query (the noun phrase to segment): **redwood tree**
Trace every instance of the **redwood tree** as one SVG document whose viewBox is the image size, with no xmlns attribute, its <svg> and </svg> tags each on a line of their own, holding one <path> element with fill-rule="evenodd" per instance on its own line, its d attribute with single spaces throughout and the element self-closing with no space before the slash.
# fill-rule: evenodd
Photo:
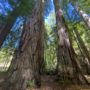
<svg viewBox="0 0 90 90">
<path fill-rule="evenodd" d="M 9 75 L 7 81 L 8 85 L 9 84 L 11 85 L 6 87 L 9 87 L 8 90 L 25 90 L 33 81 L 35 86 L 40 85 L 40 77 L 39 73 L 42 65 L 43 59 L 43 53 L 42 54 L 41 56 L 41 52 L 44 52 L 43 51 L 43 35 L 44 37 L 43 32 L 44 28 L 43 25 L 44 19 L 43 14 L 44 16 L 43 5 L 44 4 L 43 0 L 37 0 L 36 3 L 34 10 L 33 9 L 31 17 L 28 23 L 25 27 L 25 31 L 24 29 L 22 37 L 20 44 L 20 48 L 16 51 L 18 52 L 16 56 L 16 57 L 13 58 L 11 65 L 11 69 L 9 69 Z M 39 46 L 40 46 L 42 51 L 41 51 L 40 50 Z M 42 41 L 42 45 L 41 43 Z"/>
<path fill-rule="evenodd" d="M 89 75 L 90 71 L 90 58 L 89 53 L 86 46 L 85 45 L 81 37 L 80 36 L 78 31 L 76 27 L 73 25 L 71 24 L 73 23 L 70 17 L 67 12 L 66 10 L 66 12 L 67 16 L 70 21 L 71 26 L 72 26 L 77 38 L 76 42 L 78 40 L 77 44 L 78 43 L 79 43 L 78 46 L 84 59 L 83 61 L 86 66 L 86 70 Z M 80 47 L 79 48 L 79 46 L 80 46 Z"/>
<path fill-rule="evenodd" d="M 8 3 L 10 3 L 11 7 L 14 7 L 14 8 L 12 8 L 13 10 L 13 11 L 8 13 L 8 16 L 7 16 L 6 22 L 3 25 L 2 24 L 0 25 L 0 49 L 3 43 L 6 39 L 7 36 L 10 33 L 10 31 L 12 29 L 13 26 L 18 17 L 22 16 L 22 17 L 26 17 L 27 15 L 30 14 L 30 12 L 31 11 L 34 3 L 34 1 L 31 1 L 31 0 L 22 0 L 22 1 L 19 1 L 19 0 L 16 1 L 13 1 L 13 0 L 8 0 Z M 25 5 L 22 7 L 23 4 Z M 10 2 L 11 2 L 11 3 Z M 18 3 L 19 3 L 19 4 Z M 17 4 L 18 4 L 18 5 Z"/>
<path fill-rule="evenodd" d="M 87 14 L 82 10 L 75 4 L 71 1 L 72 2 L 70 2 L 77 12 L 83 19 L 86 24 L 90 30 L 90 17 L 87 15 L 89 14 Z"/>
<path fill-rule="evenodd" d="M 5 40 L 7 36 L 8 35 L 13 25 L 15 23 L 16 20 L 18 15 L 15 15 L 15 12 L 13 11 L 9 18 L 7 19 L 7 21 L 0 27 L 0 48 Z M 15 15 L 15 16 L 14 15 Z"/>
<path fill-rule="evenodd" d="M 85 64 L 87 64 L 88 72 L 90 71 L 90 58 L 89 53 L 85 45 L 84 44 L 84 43 L 79 34 L 77 28 L 76 30 L 74 26 L 74 31 L 76 35 L 81 48 L 84 56 L 87 57 L 83 60 L 85 60 Z"/>
<path fill-rule="evenodd" d="M 75 78 L 80 82 L 78 83 L 84 84 L 88 83 L 88 82 L 82 73 L 80 66 L 77 60 L 76 55 L 72 46 L 72 45 L 69 34 L 68 28 L 65 22 L 65 18 L 64 20 L 62 9 L 61 10 L 60 6 L 59 2 L 60 4 L 59 0 L 54 0 L 55 11 L 56 17 L 57 32 L 58 36 L 58 50 L 59 48 L 58 55 L 59 56 L 58 60 L 61 64 L 58 66 L 62 66 L 63 62 L 64 63 L 66 67 L 66 71 L 70 72 L 71 67 L 72 69 L 72 65 L 73 63 L 74 68 L 75 66 L 75 72 L 74 70 L 75 75 L 74 73 Z M 71 65 L 71 61 L 72 63 Z"/>
</svg>

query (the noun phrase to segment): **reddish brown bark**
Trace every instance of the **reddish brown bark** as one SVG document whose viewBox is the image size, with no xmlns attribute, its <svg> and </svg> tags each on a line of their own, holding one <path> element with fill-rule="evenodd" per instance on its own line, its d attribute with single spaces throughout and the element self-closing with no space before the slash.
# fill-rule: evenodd
<svg viewBox="0 0 90 90">
<path fill-rule="evenodd" d="M 88 74 L 90 70 L 90 61 L 89 63 L 90 60 L 89 53 L 85 45 L 84 44 L 84 43 L 81 38 L 77 30 L 77 29 L 74 28 L 74 31 L 76 35 L 81 48 L 82 48 L 82 51 L 85 58 L 83 59 L 85 60 L 83 60 L 87 68 Z"/>
<path fill-rule="evenodd" d="M 37 86 L 41 85 L 40 84 L 40 74 L 39 74 L 43 60 L 43 56 L 41 56 L 41 53 L 42 52 L 43 52 L 43 42 L 42 43 L 43 39 L 43 38 L 41 39 L 42 36 L 44 36 L 43 33 L 44 28 L 43 25 L 44 18 L 43 17 L 43 0 L 37 0 L 34 10 L 33 9 L 32 13 L 29 23 L 26 25 L 25 30 L 23 34 L 21 42 L 22 42 L 20 50 L 18 50 L 18 52 L 16 56 L 16 57 L 13 58 L 11 66 L 9 70 L 9 79 L 8 77 L 7 81 L 10 85 L 8 89 L 11 90 L 25 90 L 29 85 L 30 87 L 30 82 L 33 82 L 34 80 L 34 85 Z M 42 51 L 41 51 L 40 50 L 39 46 L 42 47 L 41 49 Z M 42 42 L 41 46 L 40 45 L 41 41 Z"/>
<path fill-rule="evenodd" d="M 77 43 L 83 58 L 83 61 L 86 66 L 86 70 L 88 75 L 90 72 L 90 56 L 88 51 L 84 43 L 79 34 L 77 29 L 73 26 L 73 29 L 75 33 L 77 38 L 75 38 L 75 39 Z M 72 23 L 70 16 L 69 18 L 69 16 L 67 12 L 66 11 L 69 21 L 70 20 L 72 26 L 73 21 Z M 73 32 L 73 34 L 74 34 L 74 33 Z M 74 37 L 75 37 L 75 36 L 74 35 Z M 77 42 L 77 40 L 78 40 L 78 41 Z M 80 45 L 80 46 L 79 47 L 79 45 Z"/>
<path fill-rule="evenodd" d="M 58 61 L 62 64 L 59 65 L 63 66 L 61 65 L 65 64 L 64 68 L 65 66 L 66 68 L 65 67 L 66 71 L 70 72 L 70 69 L 72 69 L 72 64 L 75 68 L 75 71 L 73 71 L 77 74 L 74 74 L 75 78 L 79 81 L 79 83 L 83 84 L 87 84 L 88 82 L 82 73 L 80 66 L 76 57 L 76 55 L 72 46 L 72 45 L 69 34 L 68 28 L 65 22 L 65 18 L 64 20 L 62 9 L 60 7 L 59 0 L 54 0 L 55 11 L 56 15 L 56 23 L 57 27 L 58 39 L 58 45 L 59 53 L 58 51 L 59 59 Z"/>
<path fill-rule="evenodd" d="M 88 27 L 90 30 L 90 17 L 83 11 L 76 5 L 71 2 L 70 2 L 73 6 L 79 15 L 81 16 Z"/>
</svg>

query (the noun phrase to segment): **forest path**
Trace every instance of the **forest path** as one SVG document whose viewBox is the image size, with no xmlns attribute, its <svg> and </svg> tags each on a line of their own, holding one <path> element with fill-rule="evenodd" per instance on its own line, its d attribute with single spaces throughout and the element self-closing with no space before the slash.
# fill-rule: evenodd
<svg viewBox="0 0 90 90">
<path fill-rule="evenodd" d="M 56 81 L 57 76 L 55 75 L 42 75 L 41 78 L 41 88 L 36 89 L 34 88 L 28 88 L 25 90 L 90 90 L 90 86 L 86 85 L 80 85 L 66 84 L 60 84 L 60 82 Z M 7 75 L 7 73 L 5 72 L 0 72 L 0 83 L 3 82 Z M 90 76 L 86 76 L 89 81 L 90 83 Z M 0 90 L 2 90 L 1 87 Z"/>
<path fill-rule="evenodd" d="M 60 82 L 56 81 L 56 78 L 58 78 L 54 75 L 44 75 L 42 76 L 41 77 L 41 88 L 37 89 L 34 88 L 30 89 L 25 89 L 28 90 L 90 90 L 90 86 L 86 85 L 80 85 L 66 84 L 60 84 Z M 90 79 L 89 80 L 90 82 Z"/>
</svg>

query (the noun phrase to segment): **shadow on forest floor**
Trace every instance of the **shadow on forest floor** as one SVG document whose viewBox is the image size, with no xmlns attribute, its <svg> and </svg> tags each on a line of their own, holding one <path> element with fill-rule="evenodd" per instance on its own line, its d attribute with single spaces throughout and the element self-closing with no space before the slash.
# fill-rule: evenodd
<svg viewBox="0 0 90 90">
<path fill-rule="evenodd" d="M 30 89 L 25 89 L 28 90 L 90 90 L 90 86 L 86 85 L 80 85 L 66 84 L 60 84 L 59 82 L 55 81 L 56 77 L 57 76 L 51 75 L 44 75 L 42 76 L 41 77 L 41 88 L 37 89 L 34 88 Z M 90 77 L 87 76 L 89 79 L 90 82 Z"/>
<path fill-rule="evenodd" d="M 41 88 L 36 89 L 34 88 L 28 88 L 25 90 L 90 90 L 90 86 L 86 85 L 80 85 L 66 84 L 61 84 L 57 81 L 56 80 L 57 77 L 54 75 L 42 75 L 41 78 Z M 5 72 L 0 72 L 0 83 L 3 82 L 4 79 L 7 75 L 7 73 Z M 90 76 L 85 75 L 85 76 L 88 80 L 90 83 Z M 0 90 L 2 90 L 1 88 Z"/>
</svg>

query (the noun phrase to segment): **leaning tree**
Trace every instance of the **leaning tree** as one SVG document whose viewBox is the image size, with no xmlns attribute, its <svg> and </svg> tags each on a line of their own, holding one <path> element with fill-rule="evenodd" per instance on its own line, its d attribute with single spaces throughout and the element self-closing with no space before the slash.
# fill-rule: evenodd
<svg viewBox="0 0 90 90">
<path fill-rule="evenodd" d="M 6 22 L 4 20 L 4 23 L 0 25 L 0 49 L 3 43 L 6 39 L 7 36 L 10 32 L 14 24 L 18 17 L 22 16 L 23 18 L 27 16 L 29 13 L 30 15 L 30 11 L 31 11 L 34 4 L 34 1 L 30 0 L 25 0 L 19 1 L 20 0 L 15 1 L 9 0 L 8 1 L 10 5 L 13 10 L 6 13 L 8 13 L 6 20 L 5 18 Z M 13 7 L 15 8 L 12 8 Z"/>
<path fill-rule="evenodd" d="M 57 32 L 58 36 L 58 56 L 59 56 L 58 60 L 59 66 L 58 67 L 58 71 L 62 72 L 61 68 L 66 68 L 64 70 L 66 71 L 63 71 L 69 75 L 69 77 L 72 77 L 72 73 L 71 75 L 72 72 L 74 77 L 75 75 L 76 80 L 80 82 L 82 84 L 87 84 L 88 82 L 84 76 L 81 70 L 81 68 L 77 60 L 75 52 L 72 46 L 71 40 L 69 34 L 68 28 L 65 22 L 65 20 L 63 16 L 63 12 L 61 8 L 60 9 L 60 5 L 59 2 L 60 4 L 59 0 L 54 0 L 55 11 L 56 17 Z M 72 66 L 76 69 L 75 70 L 73 73 Z"/>
<path fill-rule="evenodd" d="M 40 72 L 43 60 L 44 55 L 43 52 L 44 47 L 43 46 L 43 38 L 44 34 L 43 36 L 44 24 L 44 13 L 43 9 L 44 10 L 43 6 L 44 4 L 43 0 L 37 0 L 35 6 L 35 7 L 32 12 L 32 14 L 29 21 L 27 25 L 25 25 L 25 26 L 22 37 L 21 36 L 20 47 L 16 52 L 16 56 L 14 56 L 14 57 L 11 64 L 9 71 L 9 74 L 7 80 L 8 85 L 6 86 L 10 88 L 6 88 L 9 90 L 25 90 L 30 84 L 34 82 L 35 87 L 40 85 L 40 76 L 39 72 Z"/>
</svg>

